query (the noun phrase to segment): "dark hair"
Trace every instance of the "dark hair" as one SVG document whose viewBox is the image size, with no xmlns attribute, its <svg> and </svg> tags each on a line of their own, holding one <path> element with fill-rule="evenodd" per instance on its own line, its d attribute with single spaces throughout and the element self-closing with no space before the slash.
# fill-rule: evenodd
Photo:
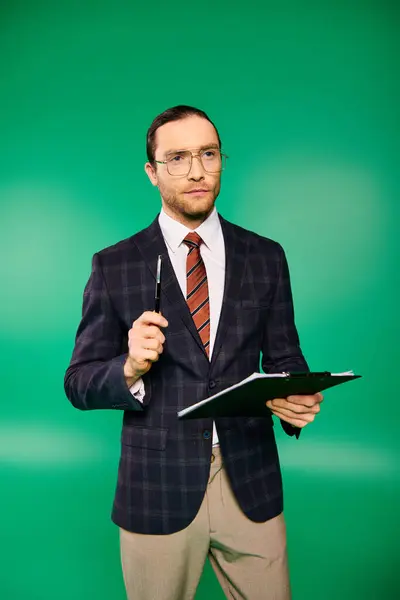
<svg viewBox="0 0 400 600">
<path fill-rule="evenodd" d="M 205 112 L 197 108 L 185 105 L 180 105 L 173 107 L 166 110 L 155 118 L 147 131 L 146 146 L 148 161 L 154 165 L 156 144 L 156 133 L 157 129 L 166 123 L 183 119 L 190 116 L 198 116 L 205 119 L 211 123 L 215 129 L 217 135 L 220 148 L 221 148 L 221 140 L 217 128 Z"/>
</svg>

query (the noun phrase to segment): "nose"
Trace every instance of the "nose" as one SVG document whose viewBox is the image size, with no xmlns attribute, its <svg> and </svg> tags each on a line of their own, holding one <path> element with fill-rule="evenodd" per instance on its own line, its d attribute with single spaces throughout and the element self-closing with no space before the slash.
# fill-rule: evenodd
<svg viewBox="0 0 400 600">
<path fill-rule="evenodd" d="M 192 161 L 191 168 L 188 174 L 188 178 L 194 180 L 198 181 L 202 179 L 204 179 L 204 172 L 202 164 L 199 156 L 195 154 L 192 158 Z"/>
</svg>

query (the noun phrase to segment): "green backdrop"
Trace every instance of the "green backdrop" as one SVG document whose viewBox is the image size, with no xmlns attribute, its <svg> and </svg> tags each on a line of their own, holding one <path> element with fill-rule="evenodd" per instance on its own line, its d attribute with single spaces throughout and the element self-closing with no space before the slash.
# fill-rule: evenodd
<svg viewBox="0 0 400 600">
<path fill-rule="evenodd" d="M 326 393 L 322 412 L 297 443 L 277 430 L 284 479 L 289 548 L 294 600 L 397 599 L 398 593 L 399 472 L 398 468 L 399 260 L 399 77 L 399 4 L 388 1 L 285 2 L 207 3 L 71 1 L 3 0 L 0 6 L 0 299 L 1 416 L 0 431 L 1 489 L 0 597 L 4 600 L 124 600 L 124 591 L 119 560 L 118 529 L 109 521 L 119 455 L 120 411 L 79 412 L 70 406 L 63 392 L 63 376 L 70 357 L 93 252 L 131 235 L 151 222 L 159 210 L 159 198 L 144 174 L 146 130 L 155 115 L 174 104 L 187 103 L 205 109 L 218 126 L 229 161 L 217 207 L 225 218 L 283 243 L 290 264 L 297 323 L 305 355 L 313 369 L 354 370 L 364 378 Z M 208 563 L 195 600 L 223 597 Z"/>
</svg>

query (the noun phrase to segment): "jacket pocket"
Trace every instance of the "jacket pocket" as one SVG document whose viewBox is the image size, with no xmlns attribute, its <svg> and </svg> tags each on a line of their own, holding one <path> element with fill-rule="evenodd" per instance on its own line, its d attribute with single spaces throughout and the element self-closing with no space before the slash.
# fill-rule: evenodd
<svg viewBox="0 0 400 600">
<path fill-rule="evenodd" d="M 133 447 L 145 448 L 157 450 L 164 450 L 166 446 L 168 428 L 133 426 L 135 427 L 124 427 L 121 437 L 121 441 L 122 445 Z"/>
</svg>

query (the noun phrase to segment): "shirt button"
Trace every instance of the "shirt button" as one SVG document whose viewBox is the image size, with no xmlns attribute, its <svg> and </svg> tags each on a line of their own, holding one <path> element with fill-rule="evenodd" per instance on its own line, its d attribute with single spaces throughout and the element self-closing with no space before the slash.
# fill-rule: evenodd
<svg viewBox="0 0 400 600">
<path fill-rule="evenodd" d="M 212 389 L 216 387 L 216 382 L 214 380 L 210 380 L 208 386 L 209 384 L 209 388 Z"/>
<path fill-rule="evenodd" d="M 205 439 L 209 439 L 211 436 L 211 432 L 208 430 L 204 430 L 203 433 L 203 438 Z"/>
</svg>

